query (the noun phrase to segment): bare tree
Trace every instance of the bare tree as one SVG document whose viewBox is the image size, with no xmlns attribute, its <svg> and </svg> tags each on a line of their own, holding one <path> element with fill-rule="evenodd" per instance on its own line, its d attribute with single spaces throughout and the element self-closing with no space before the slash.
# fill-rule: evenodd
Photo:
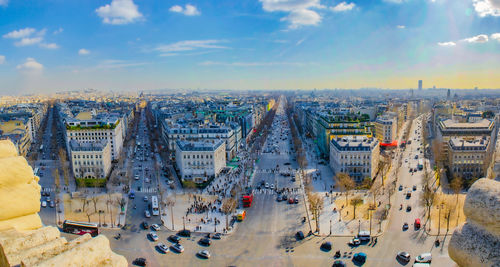
<svg viewBox="0 0 500 267">
<path fill-rule="evenodd" d="M 357 197 L 352 199 L 351 199 L 350 203 L 353 207 L 353 219 L 356 219 L 356 210 L 357 206 L 361 205 L 362 203 L 363 205 L 363 199 L 359 197 Z"/>
<path fill-rule="evenodd" d="M 52 173 L 54 180 L 54 184 L 56 188 L 56 191 L 59 191 L 60 185 L 60 181 L 59 168 L 58 170 L 57 168 L 53 170 Z"/>
<path fill-rule="evenodd" d="M 226 230 L 230 229 L 229 228 L 229 224 L 228 219 L 229 215 L 233 213 L 235 210 L 237 206 L 237 200 L 234 198 L 224 198 L 223 201 L 221 209 L 222 211 L 226 216 Z"/>
<path fill-rule="evenodd" d="M 97 213 L 97 204 L 99 200 L 100 199 L 96 196 L 94 194 L 91 198 L 92 203 L 93 201 L 94 208 L 94 212 Z"/>
<path fill-rule="evenodd" d="M 463 184 L 463 179 L 459 176 L 455 176 L 452 180 L 449 185 L 451 189 L 452 189 L 456 196 L 456 202 L 458 205 L 458 197 L 460 192 L 461 192 Z"/>
<path fill-rule="evenodd" d="M 168 196 L 166 203 L 166 205 L 170 207 L 171 213 L 170 217 L 171 215 L 172 230 L 174 230 L 174 221 L 173 208 L 175 205 L 175 198 L 169 197 Z"/>
<path fill-rule="evenodd" d="M 308 196 L 309 203 L 310 209 L 316 224 L 316 232 L 318 232 L 319 234 L 320 228 L 320 223 L 319 225 L 320 215 L 324 205 L 323 200 L 323 199 L 319 194 L 313 193 L 309 193 Z"/>
<path fill-rule="evenodd" d="M 430 218 L 431 209 L 434 203 L 436 195 L 433 189 L 426 184 L 423 189 L 422 191 L 420 200 L 423 205 L 427 210 L 427 217 L 430 222 Z"/>
<path fill-rule="evenodd" d="M 438 170 L 442 168 L 442 165 L 445 159 L 444 157 L 443 146 L 441 142 L 438 141 L 440 140 L 434 139 L 432 142 L 432 149 L 434 160 L 435 163 L 438 169 Z"/>
<path fill-rule="evenodd" d="M 342 173 L 342 172 L 337 174 L 337 178 L 340 188 L 344 193 L 345 191 L 346 201 L 345 199 L 346 207 L 348 204 L 348 196 L 350 192 L 350 191 L 354 189 L 356 185 L 354 181 L 347 173 Z"/>
<path fill-rule="evenodd" d="M 372 192 L 373 201 L 373 205 L 376 205 L 376 197 L 380 194 L 381 188 L 381 184 L 374 182 L 371 187 L 370 190 L 371 194 Z"/>
</svg>

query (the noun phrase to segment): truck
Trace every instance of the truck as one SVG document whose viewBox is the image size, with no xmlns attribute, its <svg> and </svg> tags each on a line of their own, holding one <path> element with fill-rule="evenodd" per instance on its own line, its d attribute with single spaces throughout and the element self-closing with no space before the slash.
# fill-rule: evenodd
<svg viewBox="0 0 500 267">
<path fill-rule="evenodd" d="M 242 197 L 243 207 L 251 207 L 253 200 L 253 194 L 251 190 L 252 189 L 248 189 L 245 194 L 244 193 Z"/>
</svg>

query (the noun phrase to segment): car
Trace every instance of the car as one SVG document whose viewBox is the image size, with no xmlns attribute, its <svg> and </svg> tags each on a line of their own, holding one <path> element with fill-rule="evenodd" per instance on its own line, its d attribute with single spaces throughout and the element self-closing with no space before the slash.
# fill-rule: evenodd
<svg viewBox="0 0 500 267">
<path fill-rule="evenodd" d="M 273 189 L 275 188 L 274 184 L 271 184 L 270 188 Z"/>
<path fill-rule="evenodd" d="M 287 195 L 283 195 L 282 197 L 282 201 L 287 201 L 288 200 L 288 196 Z"/>
<path fill-rule="evenodd" d="M 409 199 L 411 198 L 411 193 L 409 190 L 406 194 L 406 198 Z"/>
<path fill-rule="evenodd" d="M 409 226 L 408 227 L 408 223 L 405 222 L 403 225 L 403 229 L 402 227 L 403 231 L 407 230 Z"/>
<path fill-rule="evenodd" d="M 414 186 L 412 187 L 413 191 L 416 191 L 417 189 L 416 185 L 412 185 Z"/>
<path fill-rule="evenodd" d="M 408 205 L 406 209 L 407 212 L 410 212 L 412 208 L 411 205 Z"/>
<path fill-rule="evenodd" d="M 181 239 L 179 236 L 175 235 L 170 235 L 167 239 L 172 242 L 175 243 L 179 243 Z"/>
<path fill-rule="evenodd" d="M 399 191 L 402 191 L 403 190 L 403 186 L 401 184 L 399 187 Z"/>
<path fill-rule="evenodd" d="M 305 237 L 303 232 L 302 231 L 298 231 L 295 236 L 296 236 L 296 239 L 299 240 L 303 240 Z"/>
<path fill-rule="evenodd" d="M 265 183 L 265 187 L 266 189 L 269 188 L 269 183 Z"/>
<path fill-rule="evenodd" d="M 335 260 L 332 266 L 333 267 L 344 267 L 347 265 L 341 260 Z"/>
<path fill-rule="evenodd" d="M 144 211 L 144 215 L 146 218 L 150 218 L 151 216 L 149 211 L 147 210 Z"/>
<path fill-rule="evenodd" d="M 294 199 L 294 203 L 297 204 L 299 203 L 299 199 L 297 195 Z"/>
<path fill-rule="evenodd" d="M 54 208 L 55 207 L 55 203 L 53 202 L 51 202 L 49 206 L 51 207 L 49 208 Z"/>
<path fill-rule="evenodd" d="M 282 196 L 280 195 L 278 195 L 276 199 L 278 201 L 276 202 L 281 202 L 282 200 Z"/>
<path fill-rule="evenodd" d="M 421 223 L 419 218 L 416 218 L 414 224 L 415 230 L 419 230 L 421 226 Z"/>
<path fill-rule="evenodd" d="M 191 231 L 186 229 L 180 231 L 176 234 L 179 236 L 186 237 L 190 237 L 191 235 Z"/>
<path fill-rule="evenodd" d="M 283 164 L 285 165 L 291 165 L 291 163 L 290 162 L 286 162 L 286 163 Z"/>
<path fill-rule="evenodd" d="M 397 258 L 405 262 L 409 262 L 411 257 L 410 258 L 410 254 L 407 252 L 402 251 L 397 253 Z"/>
<path fill-rule="evenodd" d="M 361 242 L 358 238 L 354 238 L 350 240 L 348 244 L 351 246 L 357 246 L 361 244 Z"/>
<path fill-rule="evenodd" d="M 149 224 L 145 221 L 143 221 L 141 225 L 142 225 L 143 229 L 149 229 Z"/>
<path fill-rule="evenodd" d="M 211 256 L 209 251 L 207 250 L 202 250 L 200 251 L 196 254 L 200 257 L 208 259 Z"/>
<path fill-rule="evenodd" d="M 150 240 L 157 241 L 158 241 L 159 238 L 157 234 L 153 232 L 151 232 L 147 235 L 152 239 Z"/>
<path fill-rule="evenodd" d="M 148 197 L 146 196 L 144 196 L 143 199 L 143 201 L 147 202 L 148 201 Z"/>
<path fill-rule="evenodd" d="M 46 198 L 46 202 L 51 202 L 51 198 L 49 196 L 47 197 Z"/>
<path fill-rule="evenodd" d="M 41 205 L 43 208 L 47 207 L 47 202 L 46 201 L 42 201 L 41 204 Z"/>
<path fill-rule="evenodd" d="M 151 229 L 156 230 L 154 231 L 159 231 L 160 230 L 160 226 L 157 224 L 152 224 L 151 227 Z"/>
<path fill-rule="evenodd" d="M 174 243 L 171 247 L 170 245 L 170 249 L 176 252 L 180 253 L 184 252 L 184 247 L 178 243 L 175 244 Z"/>
<path fill-rule="evenodd" d="M 146 266 L 147 262 L 145 258 L 137 258 L 131 263 L 138 266 Z"/>
<path fill-rule="evenodd" d="M 212 239 L 217 239 L 217 240 L 221 239 L 221 234 L 219 233 L 215 233 L 212 237 Z"/>
<path fill-rule="evenodd" d="M 288 201 L 289 204 L 293 204 L 294 202 L 294 201 L 293 197 L 290 197 Z"/>
<path fill-rule="evenodd" d="M 206 246 L 210 246 L 211 244 L 211 240 L 208 238 L 203 238 L 201 239 L 200 239 L 198 243 L 201 245 Z"/>
<path fill-rule="evenodd" d="M 354 254 L 353 258 L 352 258 L 354 262 L 360 263 L 362 264 L 366 262 L 367 255 L 365 253 L 362 252 Z"/>
<path fill-rule="evenodd" d="M 164 253 L 166 253 L 170 250 L 169 249 L 166 245 L 162 243 L 158 243 L 157 246 L 158 249 Z"/>
<path fill-rule="evenodd" d="M 135 180 L 139 180 L 139 175 L 136 174 L 134 177 Z"/>
<path fill-rule="evenodd" d="M 419 255 L 415 258 L 415 262 L 420 263 L 430 263 L 432 260 L 432 256 L 430 252 L 426 253 L 423 253 Z"/>
<path fill-rule="evenodd" d="M 326 241 L 328 242 L 323 242 L 320 247 L 321 250 L 326 251 L 330 251 L 332 249 L 332 245 L 331 242 L 330 242 Z"/>
</svg>

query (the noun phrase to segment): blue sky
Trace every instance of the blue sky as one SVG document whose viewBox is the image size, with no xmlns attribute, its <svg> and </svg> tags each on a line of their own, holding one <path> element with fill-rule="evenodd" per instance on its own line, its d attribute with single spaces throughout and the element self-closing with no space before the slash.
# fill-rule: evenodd
<svg viewBox="0 0 500 267">
<path fill-rule="evenodd" d="M 415 88 L 418 79 L 424 79 L 424 87 L 481 88 L 500 88 L 500 0 L 372 0 L 368 1 L 298 0 L 211 0 L 197 1 L 109 0 L 93 1 L 59 0 L 31 1 L 0 0 L 0 94 L 48 92 L 88 88 L 122 90 L 169 88 L 272 89 L 348 88 L 378 87 L 385 88 Z"/>
</svg>

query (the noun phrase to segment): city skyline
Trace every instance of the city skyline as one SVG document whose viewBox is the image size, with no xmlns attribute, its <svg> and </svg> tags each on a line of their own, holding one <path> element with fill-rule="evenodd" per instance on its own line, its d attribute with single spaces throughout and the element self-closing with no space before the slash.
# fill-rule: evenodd
<svg viewBox="0 0 500 267">
<path fill-rule="evenodd" d="M 157 3 L 136 0 L 88 1 L 84 3 L 70 3 L 57 1 L 28 3 L 2 0 L 0 4 L 0 81 L 0 94 L 40 93 L 89 88 L 119 90 L 175 88 L 254 89 L 374 88 L 403 89 L 417 88 L 417 81 L 423 79 L 425 88 L 500 88 L 500 53 L 500 4 L 491 0 L 453 1 L 437 0 L 378 0 L 368 4 L 362 1 L 280 0 L 237 1 L 172 1 Z"/>
</svg>

